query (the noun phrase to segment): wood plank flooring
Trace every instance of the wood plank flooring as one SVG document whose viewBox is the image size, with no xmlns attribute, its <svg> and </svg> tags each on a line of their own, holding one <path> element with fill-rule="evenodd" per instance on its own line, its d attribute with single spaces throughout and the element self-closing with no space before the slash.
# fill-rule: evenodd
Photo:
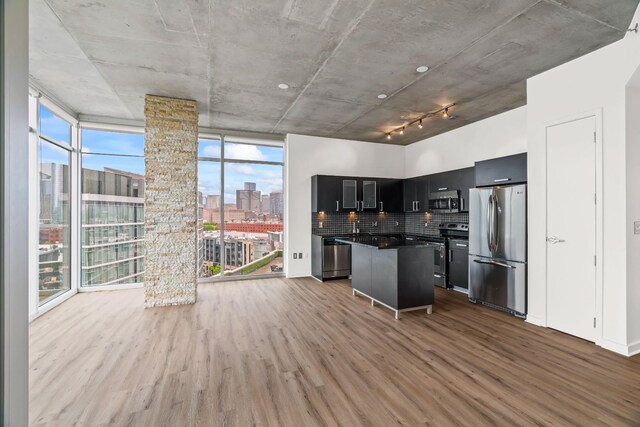
<svg viewBox="0 0 640 427">
<path fill-rule="evenodd" d="M 79 294 L 33 322 L 30 333 L 30 425 L 77 425 L 186 426 L 197 425 L 342 426 L 441 425 L 632 425 L 640 423 L 640 357 L 626 358 L 553 330 L 536 327 L 502 313 L 468 303 L 464 295 L 438 289 L 432 316 L 421 311 L 404 314 L 402 320 L 394 320 L 392 312 L 351 294 L 350 281 L 318 282 L 311 279 L 273 279 L 200 285 L 196 305 L 144 310 L 142 289 Z"/>
</svg>

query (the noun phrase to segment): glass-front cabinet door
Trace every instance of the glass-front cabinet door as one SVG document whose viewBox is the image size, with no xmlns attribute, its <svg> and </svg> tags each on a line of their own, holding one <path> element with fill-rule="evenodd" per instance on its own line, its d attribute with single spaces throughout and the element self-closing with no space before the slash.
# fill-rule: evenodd
<svg viewBox="0 0 640 427">
<path fill-rule="evenodd" d="M 362 183 L 362 209 L 377 209 L 377 181 L 365 180 Z"/>
<path fill-rule="evenodd" d="M 357 180 L 343 180 L 342 182 L 343 188 L 342 195 L 342 209 L 352 209 L 356 210 L 358 208 L 357 203 Z"/>
</svg>

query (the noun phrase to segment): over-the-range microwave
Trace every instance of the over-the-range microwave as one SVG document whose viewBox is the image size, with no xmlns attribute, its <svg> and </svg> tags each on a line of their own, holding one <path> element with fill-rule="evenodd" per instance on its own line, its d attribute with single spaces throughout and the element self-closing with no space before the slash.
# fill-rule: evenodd
<svg viewBox="0 0 640 427">
<path fill-rule="evenodd" d="M 464 210 L 464 201 L 460 196 L 460 192 L 457 190 L 450 190 L 448 191 L 441 191 L 430 193 L 429 197 L 428 206 L 429 211 L 444 213 L 457 213 Z"/>
</svg>

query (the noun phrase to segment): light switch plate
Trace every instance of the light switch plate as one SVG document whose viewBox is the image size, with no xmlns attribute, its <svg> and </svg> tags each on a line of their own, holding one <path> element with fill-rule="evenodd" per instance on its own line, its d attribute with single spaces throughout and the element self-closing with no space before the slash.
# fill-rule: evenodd
<svg viewBox="0 0 640 427">
<path fill-rule="evenodd" d="M 634 224 L 634 234 L 640 234 L 640 221 L 635 221 Z"/>
</svg>

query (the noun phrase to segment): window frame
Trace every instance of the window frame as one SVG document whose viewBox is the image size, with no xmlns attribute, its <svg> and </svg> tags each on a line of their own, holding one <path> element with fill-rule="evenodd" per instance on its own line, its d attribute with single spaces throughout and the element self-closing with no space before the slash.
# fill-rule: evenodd
<svg viewBox="0 0 640 427">
<path fill-rule="evenodd" d="M 225 163 L 246 164 L 257 164 L 277 166 L 282 166 L 282 183 L 283 209 L 286 213 L 286 202 L 287 198 L 286 181 L 286 142 L 284 137 L 276 135 L 267 135 L 243 132 L 200 132 L 197 140 L 220 140 L 220 157 L 198 157 L 196 162 L 220 162 L 220 204 L 223 208 L 225 204 Z M 237 159 L 226 159 L 224 154 L 225 144 L 227 137 L 229 143 L 259 146 L 277 147 L 283 150 L 282 162 Z M 216 283 L 228 281 L 246 280 L 279 277 L 285 277 L 287 258 L 285 245 L 282 258 L 283 266 L 282 272 L 250 275 L 198 277 L 198 283 Z M 227 250 L 224 239 L 225 226 L 224 207 L 220 212 L 220 233 L 219 237 L 221 242 L 220 259 L 220 265 L 226 265 L 226 254 Z M 283 230 L 286 236 L 285 218 L 283 214 Z M 196 187 L 196 198 L 198 192 Z"/>
<path fill-rule="evenodd" d="M 131 125 L 109 124 L 85 121 L 79 122 L 78 136 L 79 142 L 78 157 L 79 165 L 78 180 L 79 188 L 78 186 L 79 207 L 80 215 L 82 215 L 82 168 L 83 154 L 102 156 L 141 158 L 144 160 L 144 154 L 126 154 L 94 153 L 92 152 L 84 153 L 82 149 L 82 130 L 89 130 L 106 132 L 144 135 L 144 127 Z M 140 288 L 144 287 L 144 274 L 142 282 L 137 282 L 117 284 L 110 284 L 86 286 L 82 286 L 82 276 L 83 272 L 82 259 L 79 259 L 78 278 L 78 292 L 89 292 L 132 289 Z M 80 218 L 79 243 L 79 256 L 82 257 L 82 250 L 83 246 L 92 246 L 95 244 L 83 245 L 82 240 L 82 218 Z M 143 256 L 136 256 L 136 260 L 143 258 Z M 139 242 L 144 244 L 144 238 Z M 109 261 L 102 260 L 106 263 Z"/>
<path fill-rule="evenodd" d="M 37 227 L 31 227 L 28 238 L 29 244 L 29 317 L 31 321 L 70 298 L 78 292 L 79 260 L 79 217 L 77 188 L 78 160 L 78 119 L 35 90 L 29 90 L 29 160 L 33 166 L 29 172 L 28 189 L 30 204 L 33 208 L 29 210 L 29 220 L 31 224 L 37 224 Z M 40 139 L 66 151 L 69 156 L 69 241 L 68 264 L 70 280 L 69 289 L 40 304 L 39 299 L 39 278 L 40 182 L 39 169 Z M 42 134 L 40 128 L 40 106 L 45 108 L 61 119 L 70 124 L 70 144 L 61 142 Z"/>
</svg>

